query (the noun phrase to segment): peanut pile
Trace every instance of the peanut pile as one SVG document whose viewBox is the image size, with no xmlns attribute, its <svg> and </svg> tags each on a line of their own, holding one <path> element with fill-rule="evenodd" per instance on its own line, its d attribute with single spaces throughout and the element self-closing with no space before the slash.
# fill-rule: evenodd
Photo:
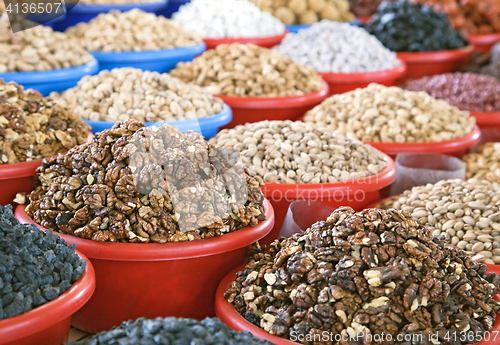
<svg viewBox="0 0 500 345">
<path fill-rule="evenodd" d="M 323 84 L 322 78 L 313 69 L 297 64 L 290 59 L 272 50 L 251 44 L 246 45 L 236 43 L 229 45 L 225 44 L 217 46 L 215 50 L 210 50 L 197 57 L 191 62 L 181 62 L 169 73 L 185 82 L 205 87 L 213 94 L 229 96 L 276 97 L 300 95 L 319 91 Z"/>
<path fill-rule="evenodd" d="M 44 98 L 39 92 L 32 90 L 24 91 L 22 86 L 12 82 L 7 83 L 0 79 L 0 165 L 34 160 L 52 156 L 65 152 L 77 145 L 85 143 L 89 134 L 90 127 L 84 123 L 71 111 L 55 103 L 49 98 Z"/>
<path fill-rule="evenodd" d="M 114 122 L 132 119 L 145 122 L 191 120 L 210 116 L 221 112 L 223 103 L 221 99 L 214 97 L 208 92 L 196 86 L 186 84 L 166 73 L 151 72 L 133 68 L 118 68 L 111 71 L 105 70 L 94 76 L 86 76 L 79 81 L 76 87 L 66 90 L 62 94 L 52 93 L 51 96 L 60 104 L 74 109 L 75 113 L 85 120 Z"/>
<path fill-rule="evenodd" d="M 404 143 L 418 143 L 443 141 L 463 137 L 472 131 L 475 125 L 475 119 L 469 116 L 469 112 L 460 110 L 450 105 L 443 100 L 437 100 L 424 92 L 405 91 L 398 87 L 387 87 L 376 84 L 370 84 L 367 88 L 359 89 L 345 93 L 332 96 L 305 114 L 304 121 L 316 123 L 344 133 L 347 137 L 369 142 Z"/>
<path fill-rule="evenodd" d="M 104 52 L 119 51 L 139 51 L 169 49 L 181 47 L 191 46 L 201 43 L 201 38 L 186 31 L 176 23 L 162 16 L 157 16 L 153 13 L 148 13 L 139 9 L 133 9 L 127 12 L 123 12 L 117 10 L 113 10 L 108 13 L 102 13 L 87 23 L 78 23 L 76 26 L 68 28 L 65 33 L 83 46 L 89 51 L 100 51 Z"/>
</svg>

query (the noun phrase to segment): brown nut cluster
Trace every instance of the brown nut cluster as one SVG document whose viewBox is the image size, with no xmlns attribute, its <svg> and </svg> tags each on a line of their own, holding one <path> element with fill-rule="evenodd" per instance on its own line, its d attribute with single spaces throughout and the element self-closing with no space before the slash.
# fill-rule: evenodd
<svg viewBox="0 0 500 345">
<path fill-rule="evenodd" d="M 23 87 L 13 82 L 7 83 L 0 78 L 0 165 L 34 160 L 52 156 L 65 152 L 77 145 L 85 143 L 89 134 L 90 126 L 87 125 L 71 111 L 57 104 L 51 98 L 45 98 L 37 91 L 32 90 L 24 91 Z"/>
<path fill-rule="evenodd" d="M 349 4 L 348 0 L 251 0 L 263 10 L 272 14 L 279 19 L 286 25 L 301 24 L 312 24 L 324 19 L 332 21 L 353 21 L 355 18 L 354 14 L 349 11 Z"/>
<path fill-rule="evenodd" d="M 168 125 L 149 128 L 139 121 L 128 120 L 124 122 L 118 122 L 110 129 L 97 133 L 93 142 L 73 148 L 67 154 L 45 160 L 37 170 L 37 188 L 29 195 L 30 203 L 25 210 L 35 222 L 46 228 L 65 234 L 98 241 L 149 243 L 178 242 L 219 236 L 249 226 L 253 226 L 265 218 L 263 206 L 264 197 L 260 189 L 263 180 L 251 176 L 243 166 L 231 166 L 226 155 L 207 143 L 200 134 L 192 132 L 181 134 L 175 127 Z"/>
<path fill-rule="evenodd" d="M 438 334 L 440 344 L 470 343 L 474 341 L 447 341 L 463 331 L 483 334 L 491 329 L 500 306 L 492 297 L 500 291 L 500 277 L 493 273 L 486 274 L 486 265 L 475 262 L 463 251 L 457 248 L 447 249 L 438 237 L 433 237 L 430 231 L 404 212 L 393 210 L 366 209 L 357 213 L 349 207 L 340 207 L 325 220 L 315 223 L 305 232 L 273 243 L 267 252 L 256 249 L 244 271 L 240 272 L 225 296 L 246 319 L 274 335 L 289 339 L 301 335 L 306 339 L 316 339 L 315 344 L 335 344 L 313 337 L 325 331 L 349 336 L 348 340 L 339 344 L 371 344 L 376 334 L 386 334 L 381 344 L 405 343 L 396 341 L 398 335 L 421 334 L 423 340 L 418 344 L 432 344 L 428 336 Z M 392 335 L 392 341 L 388 341 L 388 334 Z"/>
<path fill-rule="evenodd" d="M 274 97 L 301 95 L 318 91 L 322 88 L 322 78 L 312 69 L 296 63 L 289 58 L 269 49 L 250 44 L 243 44 L 236 43 L 229 45 L 225 44 L 219 45 L 216 49 L 207 51 L 190 62 L 180 62 L 174 70 L 168 72 L 173 76 L 178 78 L 185 82 L 205 87 L 213 94 L 229 96 Z"/>
</svg>

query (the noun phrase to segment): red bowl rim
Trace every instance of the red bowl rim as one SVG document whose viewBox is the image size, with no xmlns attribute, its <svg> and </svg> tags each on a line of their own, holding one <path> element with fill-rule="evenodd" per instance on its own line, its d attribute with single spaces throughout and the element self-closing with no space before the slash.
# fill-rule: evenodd
<svg viewBox="0 0 500 345">
<path fill-rule="evenodd" d="M 302 95 L 278 97 L 248 97 L 232 96 L 216 95 L 214 96 L 220 98 L 234 110 L 234 108 L 269 109 L 283 109 L 294 108 L 304 106 L 314 105 L 322 101 L 328 97 L 329 93 L 329 87 L 327 82 L 323 80 L 321 90 Z"/>
<path fill-rule="evenodd" d="M 493 44 L 499 41 L 500 41 L 500 32 L 495 33 L 485 34 L 469 35 L 467 38 L 471 44 L 476 45 L 488 45 Z"/>
<path fill-rule="evenodd" d="M 403 59 L 408 63 L 432 63 L 449 61 L 458 60 L 471 55 L 474 50 L 474 46 L 469 44 L 469 45 L 458 49 L 446 50 L 441 51 L 421 52 L 397 52 L 397 57 Z"/>
<path fill-rule="evenodd" d="M 204 41 L 208 49 L 213 49 L 217 46 L 221 44 L 227 44 L 238 43 L 245 44 L 268 45 L 279 44 L 284 37 L 288 34 L 288 30 L 286 30 L 282 33 L 277 35 L 257 37 L 252 37 L 230 38 L 203 38 L 203 42 Z"/>
<path fill-rule="evenodd" d="M 323 73 L 317 72 L 330 84 L 341 84 L 364 83 L 375 83 L 390 80 L 395 80 L 405 75 L 407 71 L 407 64 L 403 59 L 398 58 L 400 65 L 394 68 L 386 70 L 376 71 L 371 72 L 349 73 Z"/>
<path fill-rule="evenodd" d="M 86 261 L 86 268 L 81 277 L 65 292 L 57 298 L 29 311 L 7 319 L 0 320 L 0 343 L 3 344 L 9 343 L 37 333 L 46 329 L 69 317 L 78 310 L 91 298 L 96 286 L 95 271 L 90 261 L 87 257 L 77 250 L 76 252 L 80 257 Z"/>
<path fill-rule="evenodd" d="M 476 124 L 481 125 L 496 125 L 500 124 L 500 111 L 496 112 L 471 112 L 470 115 L 476 118 Z"/>
<path fill-rule="evenodd" d="M 249 245 L 263 238 L 270 232 L 274 225 L 275 221 L 274 211 L 269 201 L 265 198 L 264 203 L 264 208 L 267 220 L 259 222 L 255 227 L 246 227 L 236 231 L 213 238 L 182 242 L 161 244 L 157 243 L 121 243 L 99 242 L 62 234 L 55 232 L 53 233 L 64 239 L 67 243 L 76 245 L 77 249 L 84 253 L 88 257 L 92 259 L 96 259 L 116 261 L 161 261 L 185 259 L 208 256 L 236 250 Z M 20 223 L 29 223 L 34 224 L 41 229 L 46 230 L 34 222 L 25 211 L 26 205 L 18 205 L 15 211 L 15 215 Z"/>
<path fill-rule="evenodd" d="M 241 265 L 232 271 L 222 280 L 217 289 L 215 300 L 215 312 L 217 317 L 224 323 L 234 330 L 239 331 L 248 331 L 258 338 L 267 340 L 277 345 L 295 345 L 300 344 L 274 335 L 273 335 L 254 325 L 249 322 L 237 312 L 233 305 L 224 299 L 224 294 L 231 286 L 233 281 L 236 277 L 237 272 L 244 270 L 245 265 Z M 494 324 L 490 332 L 499 336 L 497 331 L 500 331 L 500 314 L 497 314 Z M 473 345 L 484 345 L 499 342 L 495 339 L 491 339 L 488 341 L 483 340 Z M 497 299 L 498 294 L 493 298 Z"/>
<path fill-rule="evenodd" d="M 384 160 L 388 165 L 379 173 L 362 178 L 334 183 L 302 184 L 292 184 L 266 183 L 261 189 L 266 197 L 271 197 L 276 190 L 284 193 L 286 197 L 295 198 L 298 196 L 307 197 L 313 192 L 315 196 L 320 196 L 324 194 L 328 195 L 336 191 L 346 192 L 355 186 L 355 189 L 350 193 L 354 193 L 357 191 L 369 192 L 379 190 L 389 185 L 395 181 L 396 177 L 396 169 L 394 161 L 387 154 L 383 153 Z"/>
<path fill-rule="evenodd" d="M 463 137 L 445 141 L 422 143 L 392 143 L 370 142 L 364 142 L 389 155 L 395 155 L 395 154 L 408 152 L 415 153 L 449 153 L 469 148 L 479 143 L 481 136 L 481 132 L 478 126 L 476 124 L 472 131 Z"/>
</svg>

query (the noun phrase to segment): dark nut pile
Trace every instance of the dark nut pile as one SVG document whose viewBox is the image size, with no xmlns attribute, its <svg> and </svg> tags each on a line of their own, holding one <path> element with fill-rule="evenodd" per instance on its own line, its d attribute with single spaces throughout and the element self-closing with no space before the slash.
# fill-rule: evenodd
<svg viewBox="0 0 500 345">
<path fill-rule="evenodd" d="M 39 92 L 32 90 L 24 91 L 22 86 L 12 82 L 7 83 L 0 79 L 0 165 L 34 160 L 52 156 L 64 152 L 77 145 L 85 143 L 89 134 L 90 127 L 71 111 L 55 103 L 52 99 L 43 97 Z"/>
<path fill-rule="evenodd" d="M 319 91 L 322 87 L 322 78 L 312 69 L 296 63 L 289 58 L 269 49 L 250 44 L 246 45 L 236 43 L 229 45 L 225 44 L 219 45 L 216 49 L 207 51 L 190 62 L 181 62 L 169 73 L 185 82 L 205 87 L 214 94 L 230 96 L 275 97 L 300 95 Z"/>
<path fill-rule="evenodd" d="M 255 337 L 250 332 L 237 332 L 232 330 L 216 318 L 206 318 L 201 321 L 190 319 L 184 319 L 171 317 L 151 319 L 141 318 L 134 320 L 130 320 L 122 323 L 119 327 L 115 327 L 108 331 L 99 333 L 86 340 L 65 344 L 69 345 L 169 345 L 235 345 L 239 344 L 244 345 L 272 345 L 272 343 Z"/>
<path fill-rule="evenodd" d="M 241 162 L 252 169 L 268 183 L 332 183 L 363 178 L 381 172 L 386 166 L 383 154 L 374 148 L 355 139 L 348 139 L 342 134 L 316 124 L 288 121 L 264 121 L 240 125 L 233 129 L 224 129 L 209 141 L 217 147 L 222 147 L 241 152 Z"/>
<path fill-rule="evenodd" d="M 408 143 L 438 142 L 463 137 L 473 130 L 475 123 L 475 118 L 469 116 L 468 112 L 462 111 L 443 100 L 437 100 L 423 92 L 406 91 L 398 87 L 387 87 L 376 84 L 370 84 L 367 88 L 359 89 L 341 94 L 333 95 L 305 114 L 304 121 L 319 124 L 344 133 L 348 137 L 370 142 Z"/>
<path fill-rule="evenodd" d="M 391 335 L 393 340 L 382 343 L 405 343 L 396 341 L 398 335 L 420 334 L 424 340 L 419 344 L 432 344 L 428 336 L 437 334 L 440 344 L 462 344 L 458 335 L 462 330 L 482 334 L 491 329 L 500 306 L 492 297 L 500 291 L 500 277 L 493 273 L 486 274 L 486 265 L 475 262 L 463 251 L 457 248 L 448 248 L 426 228 L 403 211 L 370 209 L 355 213 L 350 207 L 340 207 L 325 220 L 315 223 L 305 232 L 273 243 L 267 253 L 257 249 L 244 271 L 240 272 L 225 296 L 248 321 L 277 336 L 289 339 L 316 339 L 326 332 L 346 335 L 349 340 L 340 344 L 370 344 L 375 334 Z M 313 344 L 334 344 L 320 341 Z M 457 342 L 453 342 L 453 334 L 457 335 Z"/>
<path fill-rule="evenodd" d="M 175 127 L 168 125 L 150 128 L 135 120 L 117 122 L 111 129 L 99 132 L 91 143 L 72 148 L 67 154 L 44 160 L 43 165 L 37 169 L 37 186 L 29 197 L 30 203 L 25 210 L 35 222 L 46 228 L 65 234 L 98 241 L 156 243 L 187 241 L 218 236 L 249 226 L 254 226 L 265 217 L 263 206 L 264 197 L 260 189 L 263 180 L 249 176 L 248 170 L 239 165 L 233 166 L 229 164 L 227 155 L 207 143 L 200 134 L 192 132 L 181 134 Z"/>
<path fill-rule="evenodd" d="M 68 28 L 66 31 L 67 36 L 78 42 L 89 51 L 101 51 L 105 52 L 116 51 L 141 51 L 167 49 L 171 49 L 181 47 L 192 46 L 202 42 L 201 38 L 182 29 L 179 25 L 168 19 L 162 16 L 157 16 L 153 13 L 148 13 L 136 8 L 123 13 L 117 10 L 113 10 L 108 13 L 102 13 L 87 23 L 82 22 L 73 27 Z"/>
<path fill-rule="evenodd" d="M 0 320 L 15 316 L 40 306 L 56 298 L 67 290 L 81 277 L 87 263 L 76 254 L 74 245 L 68 246 L 64 240 L 55 235 L 51 231 L 43 232 L 33 225 L 20 224 L 15 218 L 10 205 L 0 207 Z"/>
<path fill-rule="evenodd" d="M 221 99 L 215 97 L 207 91 L 194 85 L 189 85 L 171 76 L 167 73 L 161 73 L 132 68 L 116 68 L 110 71 L 105 70 L 96 75 L 83 77 L 76 86 L 65 91 L 60 94 L 54 92 L 50 95 L 60 104 L 74 109 L 75 113 L 86 120 L 115 122 L 133 119 L 145 122 L 192 120 L 214 115 L 221 112 L 223 103 Z"/>
<path fill-rule="evenodd" d="M 489 53 L 485 54 L 478 52 L 472 55 L 471 59 L 467 65 L 464 70 L 470 72 L 478 73 L 495 77 L 495 78 L 500 79 L 500 43 L 496 43 L 491 49 Z"/>
<path fill-rule="evenodd" d="M 459 109 L 474 112 L 500 112 L 500 80 L 490 76 L 481 75 L 473 73 L 461 73 L 457 72 L 431 76 L 426 76 L 419 79 L 409 81 L 402 86 L 404 89 L 414 91 L 425 91 L 434 98 L 446 100 L 450 105 L 458 107 Z"/>
<path fill-rule="evenodd" d="M 465 155 L 462 159 L 466 165 L 466 176 L 468 179 L 472 178 L 480 180 L 486 180 L 493 182 L 500 183 L 500 143 L 494 142 L 490 142 L 475 148 L 475 152 Z"/>
<path fill-rule="evenodd" d="M 399 0 L 395 2 L 388 2 L 382 3 L 377 12 L 373 17 L 371 22 L 364 26 L 369 33 L 375 36 L 388 48 L 393 51 L 400 52 L 419 52 L 448 50 L 461 48 L 467 45 L 467 41 L 451 25 L 446 14 L 442 14 L 435 11 L 427 6 L 418 4 L 412 4 L 407 0 Z"/>
</svg>

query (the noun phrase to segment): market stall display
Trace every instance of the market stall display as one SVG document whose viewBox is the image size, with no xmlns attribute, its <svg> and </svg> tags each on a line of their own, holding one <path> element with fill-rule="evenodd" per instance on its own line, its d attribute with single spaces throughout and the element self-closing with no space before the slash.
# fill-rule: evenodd
<svg viewBox="0 0 500 345">
<path fill-rule="evenodd" d="M 370 22 L 364 26 L 369 33 L 375 36 L 389 49 L 398 53 L 398 57 L 408 63 L 408 78 L 417 78 L 422 76 L 456 71 L 465 64 L 472 53 L 473 48 L 461 34 L 451 26 L 447 16 L 420 4 L 413 4 L 406 0 L 401 0 L 394 2 L 386 2 L 382 4 Z"/>
<path fill-rule="evenodd" d="M 231 116 L 226 116 L 226 120 L 215 124 L 215 133 L 210 125 L 211 120 L 218 122 L 219 116 L 223 111 L 223 101 L 197 86 L 186 84 L 180 80 L 165 73 L 152 72 L 131 68 L 120 68 L 109 71 L 105 70 L 94 76 L 86 76 L 79 81 L 77 86 L 67 90 L 60 94 L 55 93 L 51 94 L 57 103 L 73 109 L 76 114 L 93 127 L 94 133 L 110 128 L 118 121 L 124 121 L 131 119 L 146 122 L 151 126 L 163 122 L 168 122 L 173 125 L 200 132 L 208 138 L 216 134 L 217 128 L 230 122 Z M 193 122 L 193 128 L 187 128 L 188 121 Z M 206 122 L 192 121 L 206 119 Z M 226 108 L 224 112 L 231 112 Z"/>
<path fill-rule="evenodd" d="M 447 249 L 442 242 L 432 238 L 432 232 L 418 223 L 416 219 L 401 211 L 372 209 L 356 212 L 348 207 L 337 208 L 325 221 L 317 222 L 304 232 L 274 244 L 266 251 L 256 248 L 248 263 L 237 276 L 232 275 L 233 283 L 228 287 L 226 278 L 219 290 L 227 302 L 218 294 L 216 308 L 218 316 L 229 325 L 238 329 L 243 325 L 246 329 L 258 327 L 268 333 L 265 338 L 276 344 L 294 344 L 283 339 L 306 344 L 324 331 L 363 339 L 383 333 L 395 337 L 406 334 L 419 334 L 430 343 L 430 334 L 466 331 L 482 334 L 492 329 L 500 304 L 492 298 L 500 290 L 500 277 L 493 273 L 486 274 L 486 266 L 473 260 L 470 256 L 459 248 Z M 246 319 L 244 323 L 227 312 L 231 308 Z M 466 339 L 457 344 L 468 344 Z"/>
<path fill-rule="evenodd" d="M 377 38 L 367 33 L 364 29 L 345 23 L 338 23 L 324 20 L 296 34 L 288 34 L 276 49 L 280 53 L 291 58 L 296 62 L 315 69 L 328 82 L 331 94 L 341 93 L 368 86 L 372 81 L 389 86 L 394 85 L 397 79 L 404 76 L 406 72 L 406 64 L 397 58 L 395 53 L 385 48 Z"/>
<path fill-rule="evenodd" d="M 184 30 L 174 22 L 161 16 L 157 16 L 153 13 L 148 13 L 139 9 L 133 9 L 125 12 L 114 10 L 108 13 L 101 14 L 87 23 L 80 23 L 73 27 L 68 28 L 65 32 L 68 37 L 81 44 L 99 61 L 100 70 L 111 69 L 118 67 L 134 67 L 152 71 L 167 72 L 179 62 L 192 60 L 196 55 L 200 54 L 206 49 L 200 37 Z M 120 40 L 115 39 L 120 36 Z"/>
<path fill-rule="evenodd" d="M 204 87 L 208 90 L 222 99 L 233 111 L 233 120 L 229 126 L 233 127 L 240 124 L 262 120 L 276 120 L 295 119 L 327 97 L 328 93 L 328 87 L 314 70 L 296 63 L 290 59 L 274 51 L 251 44 L 247 45 L 236 43 L 229 45 L 220 45 L 216 49 L 207 51 L 190 62 L 180 63 L 169 73 L 185 82 Z"/>
<path fill-rule="evenodd" d="M 225 148 L 231 153 L 234 149 L 242 154 L 235 157 L 264 180 L 263 193 L 272 203 L 276 217 L 275 229 L 260 243 L 267 245 L 277 238 L 291 202 L 295 200 L 314 200 L 330 205 L 340 206 L 347 202 L 354 207 L 361 208 L 380 198 L 379 190 L 393 182 L 395 178 L 394 162 L 378 150 L 355 139 L 348 139 L 341 132 L 332 131 L 325 127 L 310 123 L 287 121 L 263 121 L 238 126 L 233 129 L 225 129 L 209 142 L 215 146 Z"/>
<path fill-rule="evenodd" d="M 67 151 L 71 148 L 86 142 L 90 131 L 89 127 L 85 124 L 70 110 L 56 104 L 50 99 L 42 97 L 38 92 L 24 90 L 22 86 L 12 83 L 7 83 L 0 80 L 0 205 L 12 203 L 17 193 L 29 192 L 33 189 L 34 183 L 35 169 L 42 164 L 42 158 L 50 157 Z"/>
</svg>

